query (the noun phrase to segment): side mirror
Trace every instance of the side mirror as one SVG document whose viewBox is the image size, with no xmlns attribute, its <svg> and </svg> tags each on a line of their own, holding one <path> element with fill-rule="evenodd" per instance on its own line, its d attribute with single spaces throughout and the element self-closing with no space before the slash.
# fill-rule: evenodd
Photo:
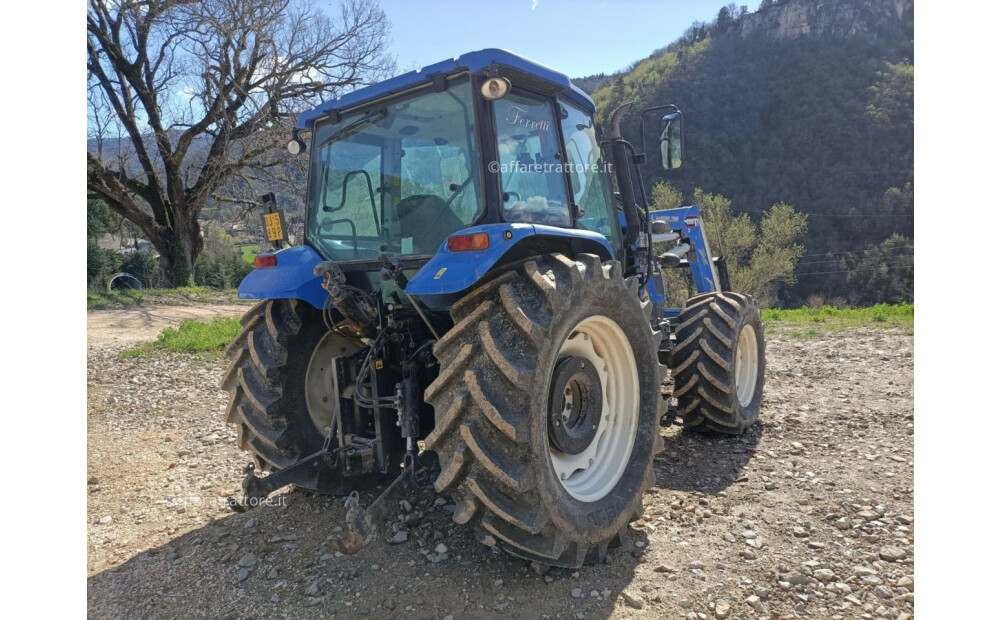
<svg viewBox="0 0 1000 620">
<path fill-rule="evenodd" d="M 676 169 L 681 167 L 683 158 L 683 143 L 682 114 L 678 111 L 666 114 L 661 118 L 660 129 L 660 146 L 661 162 L 663 169 L 668 170 Z"/>
</svg>

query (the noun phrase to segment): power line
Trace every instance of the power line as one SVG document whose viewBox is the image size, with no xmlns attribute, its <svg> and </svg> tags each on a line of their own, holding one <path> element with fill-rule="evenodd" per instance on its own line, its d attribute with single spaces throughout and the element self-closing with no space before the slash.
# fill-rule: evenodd
<svg viewBox="0 0 1000 620">
<path fill-rule="evenodd" d="M 803 277 L 823 275 L 838 274 L 848 274 L 856 272 L 858 270 L 835 270 L 831 271 L 811 272 L 802 273 L 796 272 L 792 274 L 797 277 Z M 904 266 L 901 264 L 891 265 L 894 266 Z"/>
<path fill-rule="evenodd" d="M 824 260 L 802 261 L 797 262 L 797 265 L 826 264 L 835 263 L 839 263 L 844 260 L 847 260 L 847 257 L 837 259 Z M 900 254 L 891 255 L 884 257 L 887 259 L 908 258 L 912 257 L 912 253 L 904 253 Z"/>
<path fill-rule="evenodd" d="M 819 217 L 842 217 L 846 218 L 855 217 L 865 218 L 890 217 L 914 217 L 914 214 L 837 214 L 810 212 L 796 211 L 796 213 Z M 755 213 L 764 214 L 770 210 L 733 209 L 733 211 L 745 213 Z"/>
<path fill-rule="evenodd" d="M 831 252 L 819 252 L 803 254 L 803 257 L 834 255 L 832 256 L 847 254 L 861 254 L 873 250 L 877 246 L 873 246 L 866 249 L 859 249 L 847 251 Z M 914 246 L 910 245 L 898 246 L 892 249 L 913 249 Z"/>
</svg>

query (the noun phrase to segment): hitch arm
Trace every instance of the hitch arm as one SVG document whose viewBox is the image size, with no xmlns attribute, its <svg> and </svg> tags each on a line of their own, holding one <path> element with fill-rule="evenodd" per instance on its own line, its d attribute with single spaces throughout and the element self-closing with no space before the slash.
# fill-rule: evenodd
<svg viewBox="0 0 1000 620">
<path fill-rule="evenodd" d="M 328 464 L 328 458 L 336 454 L 326 450 L 322 450 L 307 457 L 284 469 L 279 470 L 266 476 L 256 476 L 254 463 L 249 463 L 244 469 L 245 476 L 242 483 L 243 495 L 242 501 L 235 498 L 229 498 L 229 507 L 237 513 L 242 513 L 253 507 L 260 505 L 273 491 L 302 479 L 306 473 L 315 468 Z"/>
<path fill-rule="evenodd" d="M 345 519 L 344 531 L 332 542 L 338 551 L 347 555 L 354 555 L 372 540 L 377 530 L 378 524 L 384 521 L 397 506 L 397 500 L 417 485 L 412 464 L 404 469 L 400 474 L 366 510 L 360 507 L 358 491 L 353 491 L 345 501 L 347 512 Z"/>
</svg>

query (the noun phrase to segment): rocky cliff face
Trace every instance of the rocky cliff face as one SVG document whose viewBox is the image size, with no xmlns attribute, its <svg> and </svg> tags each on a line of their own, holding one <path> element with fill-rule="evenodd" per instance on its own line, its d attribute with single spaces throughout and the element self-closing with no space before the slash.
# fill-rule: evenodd
<svg viewBox="0 0 1000 620">
<path fill-rule="evenodd" d="M 780 0 L 776 4 L 741 18 L 737 25 L 739 34 L 744 37 L 761 35 L 779 39 L 795 38 L 812 35 L 851 36 L 902 34 L 912 38 L 914 0 Z"/>
</svg>

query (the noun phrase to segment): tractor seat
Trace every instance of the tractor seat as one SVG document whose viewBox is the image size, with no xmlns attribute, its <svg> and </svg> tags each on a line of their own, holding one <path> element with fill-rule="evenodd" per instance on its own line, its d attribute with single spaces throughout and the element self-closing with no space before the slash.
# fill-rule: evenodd
<svg viewBox="0 0 1000 620">
<path fill-rule="evenodd" d="M 413 251 L 417 254 L 434 254 L 438 248 L 450 234 L 463 228 L 464 224 L 447 205 L 443 199 L 434 195 L 412 195 L 401 200 L 396 206 L 402 236 L 413 238 Z"/>
</svg>

